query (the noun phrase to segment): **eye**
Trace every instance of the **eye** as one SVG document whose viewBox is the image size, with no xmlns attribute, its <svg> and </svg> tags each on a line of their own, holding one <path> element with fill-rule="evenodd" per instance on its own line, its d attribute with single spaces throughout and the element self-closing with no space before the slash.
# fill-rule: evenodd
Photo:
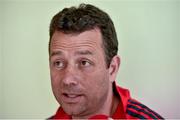
<svg viewBox="0 0 180 120">
<path fill-rule="evenodd" d="M 65 63 L 62 61 L 58 60 L 54 62 L 53 61 L 53 66 L 57 69 L 61 69 L 65 67 Z"/>
<path fill-rule="evenodd" d="M 87 67 L 91 65 L 91 63 L 87 60 L 84 60 L 80 61 L 80 66 L 83 67 Z"/>
</svg>

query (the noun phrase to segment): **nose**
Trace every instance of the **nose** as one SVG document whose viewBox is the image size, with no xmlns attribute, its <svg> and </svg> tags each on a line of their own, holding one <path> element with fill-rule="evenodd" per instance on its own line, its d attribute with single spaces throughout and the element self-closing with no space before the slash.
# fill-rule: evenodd
<svg viewBox="0 0 180 120">
<path fill-rule="evenodd" d="M 77 73 L 75 72 L 77 72 L 76 68 L 72 66 L 68 66 L 65 71 L 63 76 L 63 80 L 62 80 L 64 85 L 67 86 L 73 86 L 77 85 L 78 81 L 77 80 Z"/>
</svg>

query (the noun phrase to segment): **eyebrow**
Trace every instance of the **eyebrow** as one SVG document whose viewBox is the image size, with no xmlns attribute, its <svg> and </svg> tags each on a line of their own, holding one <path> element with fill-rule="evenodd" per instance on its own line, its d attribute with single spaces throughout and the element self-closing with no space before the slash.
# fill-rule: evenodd
<svg viewBox="0 0 180 120">
<path fill-rule="evenodd" d="M 53 51 L 50 55 L 50 57 L 57 55 L 62 55 L 62 52 L 60 51 L 55 51 L 54 53 Z"/>
<path fill-rule="evenodd" d="M 93 55 L 93 52 L 92 52 L 88 50 L 83 50 L 85 51 L 77 51 L 76 50 L 75 55 Z"/>
<path fill-rule="evenodd" d="M 76 50 L 75 55 L 93 55 L 93 52 L 92 52 L 88 50 L 83 50 L 85 51 L 77 51 Z M 57 55 L 62 55 L 63 54 L 62 51 L 55 51 L 50 54 L 51 57 Z"/>
</svg>

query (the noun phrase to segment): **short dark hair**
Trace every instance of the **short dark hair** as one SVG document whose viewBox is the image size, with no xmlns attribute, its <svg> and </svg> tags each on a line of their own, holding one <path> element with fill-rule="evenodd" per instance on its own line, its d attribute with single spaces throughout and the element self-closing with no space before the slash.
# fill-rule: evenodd
<svg viewBox="0 0 180 120">
<path fill-rule="evenodd" d="M 88 4 L 80 4 L 78 8 L 75 7 L 65 8 L 61 11 L 56 14 L 52 19 L 50 24 L 49 35 L 50 33 L 49 48 L 49 53 L 50 51 L 50 45 L 52 36 L 55 31 L 61 31 L 66 34 L 79 33 L 84 32 L 84 31 L 93 29 L 96 27 L 100 29 L 102 35 L 103 47 L 104 50 L 106 62 L 108 69 L 112 59 L 116 54 L 117 56 L 118 46 L 118 42 L 116 33 L 113 22 L 107 13 L 92 5 Z"/>
</svg>

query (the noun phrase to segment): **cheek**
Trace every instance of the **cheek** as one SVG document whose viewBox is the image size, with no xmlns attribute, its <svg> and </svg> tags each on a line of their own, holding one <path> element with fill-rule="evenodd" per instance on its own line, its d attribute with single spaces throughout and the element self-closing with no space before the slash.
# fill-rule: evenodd
<svg viewBox="0 0 180 120">
<path fill-rule="evenodd" d="M 52 83 L 55 83 L 53 84 L 58 83 L 59 83 L 62 78 L 62 76 L 64 73 L 64 71 L 59 71 L 55 69 L 50 68 L 52 69 L 50 69 L 50 74 Z"/>
<path fill-rule="evenodd" d="M 85 79 L 83 87 L 84 85 L 85 87 L 85 88 L 89 95 L 90 94 L 95 95 L 99 94 L 106 89 L 107 89 L 107 88 L 109 84 L 109 78 L 108 71 L 106 70 L 99 70 L 86 74 L 84 74 Z"/>
<path fill-rule="evenodd" d="M 59 73 L 55 71 L 51 71 L 51 82 L 52 88 L 54 93 L 58 92 L 60 87 L 60 79 L 61 81 L 60 74 Z"/>
<path fill-rule="evenodd" d="M 58 82 L 58 80 L 59 76 L 58 76 L 57 72 L 53 71 L 51 71 L 51 81 L 53 85 Z"/>
<path fill-rule="evenodd" d="M 100 71 L 96 71 L 96 72 L 89 74 L 86 76 L 87 80 L 86 78 L 86 83 L 84 83 L 84 88 L 86 89 L 87 101 L 87 106 L 92 109 L 96 109 L 102 105 L 106 99 L 109 88 L 109 85 L 110 83 L 108 79 L 108 74 L 105 72 Z"/>
</svg>

